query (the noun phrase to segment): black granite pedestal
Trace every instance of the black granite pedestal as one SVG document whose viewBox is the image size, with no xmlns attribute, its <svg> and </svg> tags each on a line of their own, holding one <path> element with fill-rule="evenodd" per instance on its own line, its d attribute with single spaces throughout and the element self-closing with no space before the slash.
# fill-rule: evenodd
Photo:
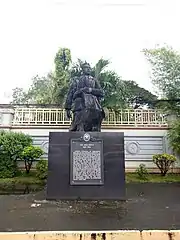
<svg viewBox="0 0 180 240">
<path fill-rule="evenodd" d="M 124 133 L 94 132 L 87 133 L 79 132 L 50 132 L 49 139 L 48 169 L 47 192 L 47 200 L 69 200 L 73 199 L 92 200 L 105 200 L 109 199 L 116 200 L 125 200 L 125 171 L 124 148 Z"/>
</svg>

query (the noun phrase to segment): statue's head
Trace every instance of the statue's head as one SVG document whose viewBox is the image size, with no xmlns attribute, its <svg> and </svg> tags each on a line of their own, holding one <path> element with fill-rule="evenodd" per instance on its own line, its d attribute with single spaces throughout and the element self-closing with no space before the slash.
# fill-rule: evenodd
<svg viewBox="0 0 180 240">
<path fill-rule="evenodd" d="M 90 75 L 92 70 L 90 64 L 86 62 L 81 65 L 83 73 L 87 75 Z"/>
</svg>

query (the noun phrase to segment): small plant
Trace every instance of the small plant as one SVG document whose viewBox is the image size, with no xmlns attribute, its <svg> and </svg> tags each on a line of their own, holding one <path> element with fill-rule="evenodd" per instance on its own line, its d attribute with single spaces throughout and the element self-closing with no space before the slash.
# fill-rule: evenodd
<svg viewBox="0 0 180 240">
<path fill-rule="evenodd" d="M 43 159 L 42 159 L 38 161 L 36 165 L 36 177 L 41 180 L 43 180 L 47 178 L 48 170 L 48 161 Z"/>
<path fill-rule="evenodd" d="M 136 170 L 137 176 L 138 174 L 139 179 L 146 180 L 148 175 L 148 172 L 146 168 L 145 164 L 140 164 L 138 168 Z"/>
<path fill-rule="evenodd" d="M 36 146 L 32 146 L 34 145 L 26 147 L 25 147 L 21 155 L 21 159 L 24 160 L 26 172 L 28 174 L 30 172 L 32 165 L 33 162 L 42 156 L 44 152 L 43 151 L 40 147 Z"/>
<path fill-rule="evenodd" d="M 168 154 L 164 153 L 165 154 L 157 154 L 153 156 L 153 161 L 157 166 L 161 172 L 161 175 L 164 176 L 166 175 L 169 170 L 171 165 L 177 160 L 175 156 L 173 155 Z"/>
</svg>

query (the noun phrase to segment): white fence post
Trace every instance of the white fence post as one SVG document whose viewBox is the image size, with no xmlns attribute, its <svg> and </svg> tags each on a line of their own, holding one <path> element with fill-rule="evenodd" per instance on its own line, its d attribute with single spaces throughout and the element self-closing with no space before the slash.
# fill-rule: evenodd
<svg viewBox="0 0 180 240">
<path fill-rule="evenodd" d="M 0 108 L 0 128 L 4 129 L 8 129 L 11 128 L 11 127 L 13 123 L 14 114 L 14 110 L 11 106 L 11 109 L 10 107 L 8 108 Z"/>
</svg>

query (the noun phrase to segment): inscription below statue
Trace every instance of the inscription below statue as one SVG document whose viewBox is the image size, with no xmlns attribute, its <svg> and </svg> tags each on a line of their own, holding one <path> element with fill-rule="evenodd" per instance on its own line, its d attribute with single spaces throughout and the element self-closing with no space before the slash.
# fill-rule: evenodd
<svg viewBox="0 0 180 240">
<path fill-rule="evenodd" d="M 101 132 L 101 127 L 102 121 L 105 117 L 104 111 L 100 104 L 100 100 L 104 97 L 104 93 L 99 83 L 95 78 L 91 76 L 92 69 L 88 63 L 84 63 L 81 67 L 83 73 L 81 77 L 77 77 L 73 79 L 68 92 L 65 104 L 66 113 L 69 120 L 71 117 L 71 110 L 73 113 L 73 117 L 72 124 L 69 131 L 82 131 L 89 132 L 94 131 Z"/>
<path fill-rule="evenodd" d="M 85 142 L 85 141 L 72 140 L 71 143 L 71 184 L 103 184 L 103 161 L 102 142 L 101 140 Z"/>
<path fill-rule="evenodd" d="M 76 150 L 78 151 L 73 152 L 73 180 L 84 180 L 97 179 L 101 180 L 101 166 L 100 151 L 80 151 Z"/>
</svg>

